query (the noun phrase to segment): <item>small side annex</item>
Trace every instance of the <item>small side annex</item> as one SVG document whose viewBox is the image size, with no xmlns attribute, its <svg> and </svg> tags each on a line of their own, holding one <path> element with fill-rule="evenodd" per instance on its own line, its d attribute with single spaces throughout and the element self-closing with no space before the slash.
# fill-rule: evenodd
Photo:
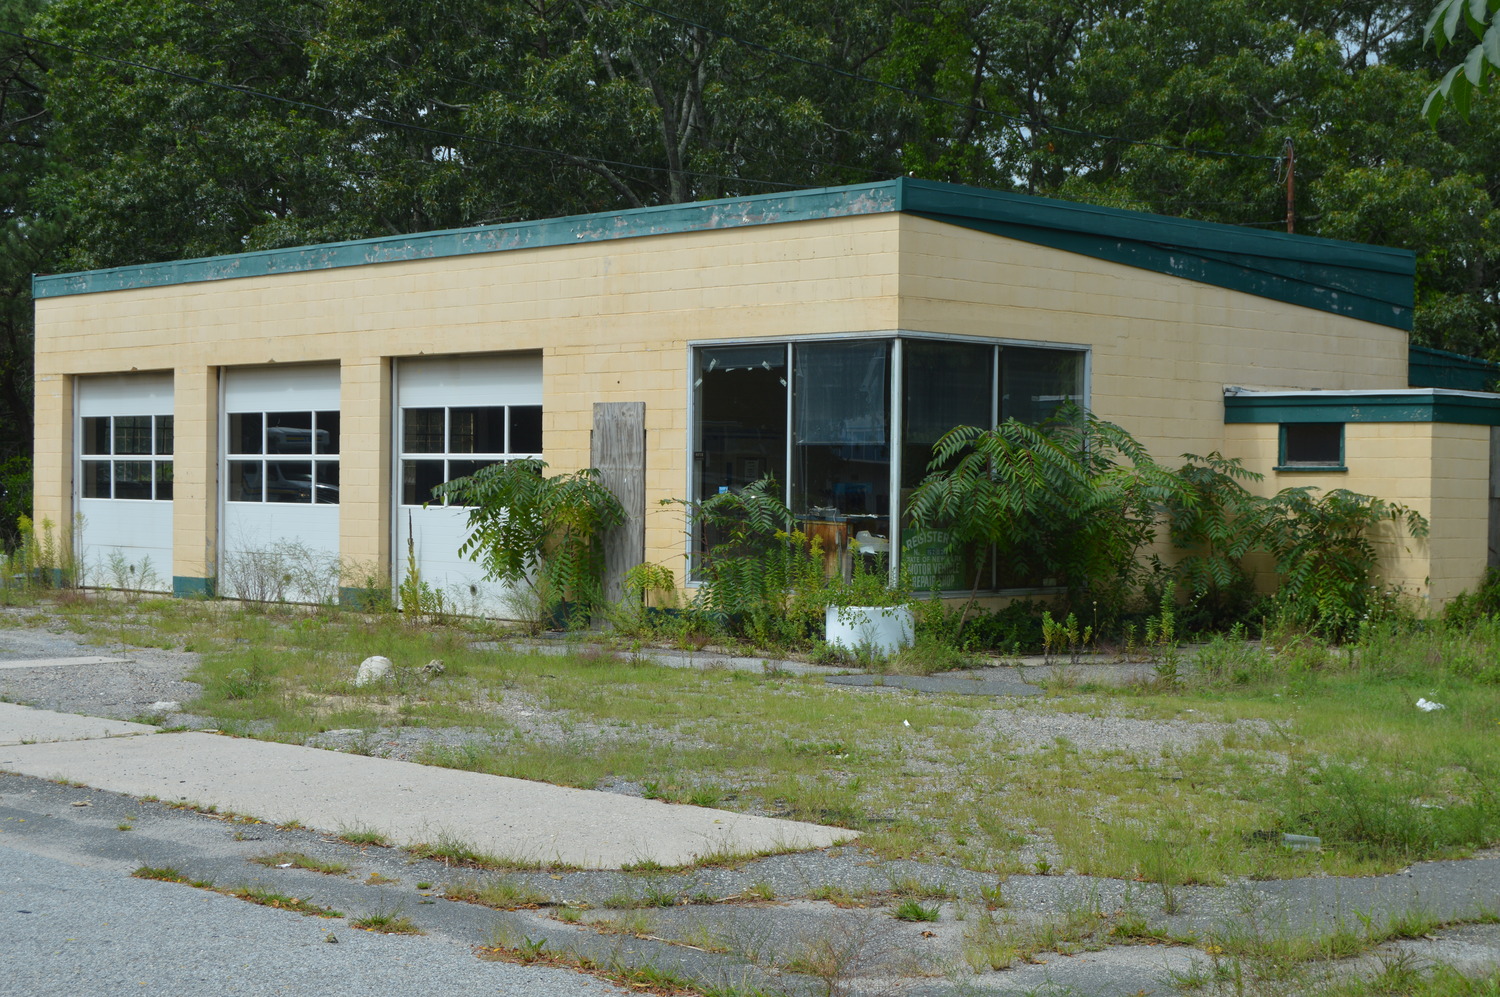
<svg viewBox="0 0 1500 997">
<path fill-rule="evenodd" d="M 1125 427 L 1162 459 L 1220 451 L 1267 475 L 1265 485 L 1350 486 L 1415 506 L 1433 521 L 1430 542 L 1393 546 L 1388 578 L 1438 603 L 1475 584 L 1486 565 L 1493 395 L 1428 389 L 1429 419 L 1371 420 L 1364 399 L 1406 397 L 1414 258 L 1404 251 L 1283 235 L 907 179 L 901 180 L 36 278 L 36 515 L 77 533 L 88 581 L 107 585 L 106 564 L 144 564 L 175 593 L 253 594 L 236 565 L 281 542 L 356 566 L 361 577 L 398 582 L 412 549 L 425 580 L 481 611 L 502 612 L 503 597 L 457 556 L 464 511 L 429 504 L 431 486 L 496 460 L 539 455 L 557 472 L 590 465 L 597 419 L 626 417 L 641 442 L 638 555 L 684 574 L 687 543 L 680 509 L 659 500 L 713 495 L 772 474 L 786 486 L 789 505 L 833 545 L 878 538 L 917 568 L 935 538 L 904 535 L 901 510 L 939 433 L 957 424 L 1040 418 L 1070 399 Z M 1313 419 L 1297 399 L 1345 398 Z"/>
</svg>

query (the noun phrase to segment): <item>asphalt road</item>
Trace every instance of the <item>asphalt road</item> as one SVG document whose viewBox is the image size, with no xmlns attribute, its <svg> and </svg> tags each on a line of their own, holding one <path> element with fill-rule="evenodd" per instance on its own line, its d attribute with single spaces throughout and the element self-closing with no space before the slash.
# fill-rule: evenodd
<svg viewBox="0 0 1500 997">
<path fill-rule="evenodd" d="M 246 837 L 265 839 L 250 848 L 317 847 L 314 835 L 278 840 L 276 829 L 253 825 L 243 829 L 187 812 L 151 815 L 136 801 L 94 793 L 95 806 L 74 808 L 66 787 L 10 775 L 0 783 L 0 995 L 114 997 L 130 993 L 192 997 L 216 995 L 285 995 L 524 994 L 533 997 L 579 997 L 622 993 L 617 988 L 570 970 L 484 961 L 474 955 L 489 911 L 441 901 L 469 917 L 425 917 L 411 889 L 396 897 L 349 897 L 348 915 L 402 909 L 427 925 L 425 936 L 384 935 L 353 929 L 346 918 L 326 919 L 266 907 L 189 885 L 133 878 L 130 873 L 141 864 L 177 864 L 230 887 L 259 880 L 268 872 L 239 858 Z M 275 888 L 302 893 L 330 878 L 294 869 L 304 889 L 277 883 Z M 344 891 L 378 893 L 380 889 L 349 881 Z M 116 829 L 127 816 L 136 817 L 130 832 Z"/>
</svg>

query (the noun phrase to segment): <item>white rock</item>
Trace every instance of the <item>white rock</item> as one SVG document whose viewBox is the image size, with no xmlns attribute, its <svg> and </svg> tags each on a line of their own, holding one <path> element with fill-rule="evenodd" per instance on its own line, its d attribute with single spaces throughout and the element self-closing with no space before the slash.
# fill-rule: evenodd
<svg viewBox="0 0 1500 997">
<path fill-rule="evenodd" d="M 387 679 L 393 670 L 393 665 L 389 658 L 378 655 L 367 657 L 360 665 L 354 683 L 358 688 L 375 682 Z"/>
<path fill-rule="evenodd" d="M 157 701 L 151 705 L 151 711 L 156 712 L 180 712 L 181 706 L 178 701 Z"/>
</svg>

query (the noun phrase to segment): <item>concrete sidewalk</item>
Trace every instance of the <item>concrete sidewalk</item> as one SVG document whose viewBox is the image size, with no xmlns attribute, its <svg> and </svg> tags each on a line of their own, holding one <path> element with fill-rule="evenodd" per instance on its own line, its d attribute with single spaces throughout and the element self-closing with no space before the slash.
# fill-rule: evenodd
<svg viewBox="0 0 1500 997">
<path fill-rule="evenodd" d="M 506 860 L 608 870 L 632 863 L 654 862 L 664 866 L 686 865 L 706 856 L 817 849 L 858 837 L 853 831 L 475 773 L 210 733 L 166 733 L 145 725 L 58 713 L 0 702 L 0 770 L 41 778 L 72 781 L 107 791 L 211 807 L 280 824 L 295 821 L 326 832 L 373 831 L 397 846 L 448 841 Z"/>
</svg>

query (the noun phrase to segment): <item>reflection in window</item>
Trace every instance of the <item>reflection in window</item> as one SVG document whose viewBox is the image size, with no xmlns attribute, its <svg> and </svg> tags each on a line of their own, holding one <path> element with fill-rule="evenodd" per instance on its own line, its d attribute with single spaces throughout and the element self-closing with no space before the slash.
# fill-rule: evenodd
<svg viewBox="0 0 1500 997">
<path fill-rule="evenodd" d="M 791 511 L 802 519 L 806 531 L 822 540 L 830 571 L 850 571 L 854 558 L 870 557 L 867 567 L 889 566 L 892 555 L 903 558 L 918 587 L 950 589 L 972 586 L 975 556 L 956 557 L 947 550 L 947 538 L 939 530 L 898 538 L 902 524 L 893 517 L 928 471 L 935 442 L 959 424 L 989 427 L 1008 417 L 1031 423 L 1042 422 L 1068 402 L 1083 402 L 1084 351 L 902 336 L 888 339 L 788 342 L 702 347 L 695 352 L 694 413 L 694 494 L 701 500 L 723 491 L 737 491 L 768 474 L 786 486 Z M 984 584 L 1028 584 L 985 571 Z M 899 404 L 899 425 L 892 426 L 892 409 Z"/>
<path fill-rule="evenodd" d="M 79 493 L 81 498 L 128 500 L 172 500 L 173 417 L 169 415 L 148 416 L 103 416 L 83 418 L 80 439 Z"/>
<path fill-rule="evenodd" d="M 402 409 L 400 437 L 402 442 L 400 500 L 402 505 L 415 506 L 436 502 L 432 490 L 446 482 L 471 475 L 487 465 L 523 457 L 541 458 L 542 441 L 542 407 L 538 405 L 489 406 L 415 407 Z"/>
<path fill-rule="evenodd" d="M 825 553 L 838 562 L 857 536 L 890 537 L 889 373 L 891 344 L 888 340 L 801 344 L 794 348 L 793 444 L 791 474 L 792 509 L 807 522 L 809 532 L 822 539 Z"/>
<path fill-rule="evenodd" d="M 233 457 L 254 457 L 259 459 L 228 459 L 226 496 L 229 501 L 298 504 L 337 504 L 339 500 L 338 467 L 340 420 L 338 412 L 319 411 L 229 413 L 226 442 Z M 290 456 L 310 458 L 303 460 L 276 459 Z"/>
</svg>

